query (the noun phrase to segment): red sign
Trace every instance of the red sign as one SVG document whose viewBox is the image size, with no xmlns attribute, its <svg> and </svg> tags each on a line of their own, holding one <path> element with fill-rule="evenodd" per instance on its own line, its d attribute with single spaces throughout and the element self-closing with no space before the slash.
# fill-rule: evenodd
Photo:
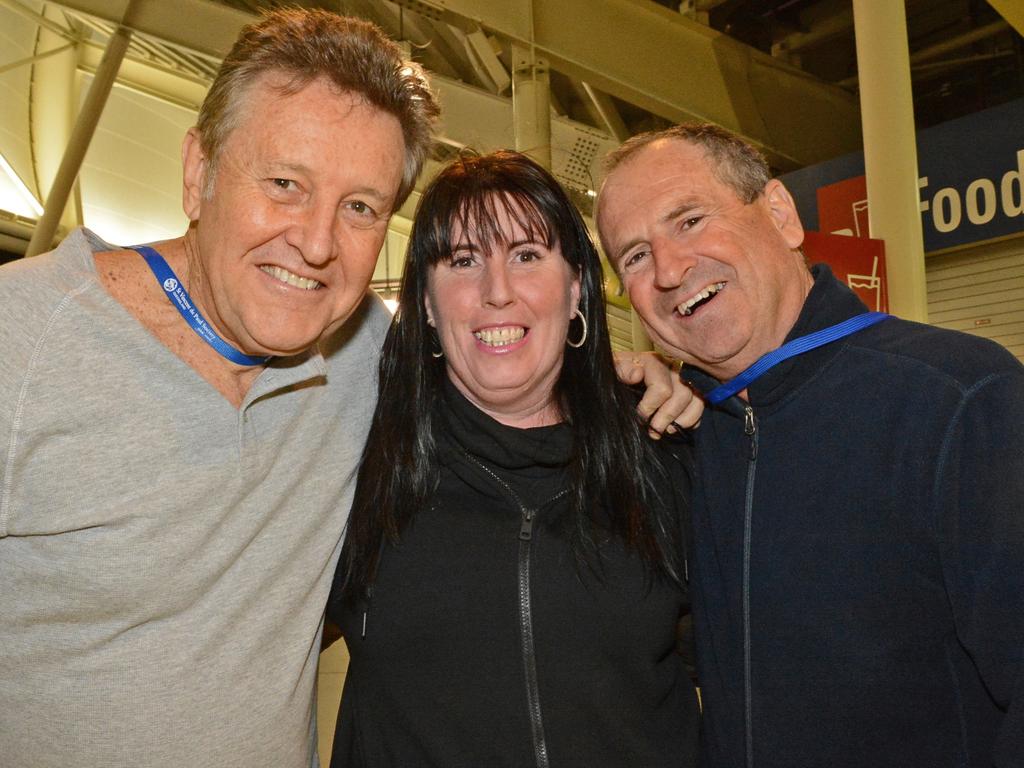
<svg viewBox="0 0 1024 768">
<path fill-rule="evenodd" d="M 816 193 L 819 215 L 819 230 L 824 233 L 840 234 L 866 238 L 870 236 L 868 221 L 868 209 L 866 185 L 866 177 L 862 175 L 818 188 Z"/>
<path fill-rule="evenodd" d="M 818 208 L 820 232 L 805 232 L 804 251 L 811 262 L 824 262 L 829 264 L 837 278 L 845 282 L 864 302 L 871 310 L 887 312 L 887 296 L 884 247 L 884 241 L 869 239 L 868 207 L 865 175 L 862 175 L 818 188 L 816 193 Z"/>
<path fill-rule="evenodd" d="M 865 238 L 806 231 L 803 246 L 804 252 L 811 263 L 823 262 L 829 265 L 836 277 L 847 284 L 872 311 L 888 312 L 887 287 L 885 272 L 884 241 Z"/>
</svg>

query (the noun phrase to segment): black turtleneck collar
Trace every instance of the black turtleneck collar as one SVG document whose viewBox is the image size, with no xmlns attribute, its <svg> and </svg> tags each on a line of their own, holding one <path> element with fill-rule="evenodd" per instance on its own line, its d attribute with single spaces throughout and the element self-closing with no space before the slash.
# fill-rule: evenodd
<svg viewBox="0 0 1024 768">
<path fill-rule="evenodd" d="M 450 429 L 449 435 L 460 448 L 491 465 L 502 469 L 513 470 L 536 466 L 561 467 L 568 462 L 571 445 L 571 431 L 566 424 L 521 429 L 501 424 L 471 403 L 447 378 L 444 387 L 444 410 Z"/>
<path fill-rule="evenodd" d="M 815 280 L 797 320 L 786 337 L 784 343 L 841 322 L 851 317 L 867 312 L 867 308 L 851 290 L 836 279 L 827 264 L 816 264 L 811 271 Z M 773 367 L 748 388 L 748 402 L 755 407 L 768 407 L 785 397 L 842 349 L 843 344 L 841 340 L 784 361 Z M 682 372 L 683 378 L 693 382 L 700 390 L 707 392 L 719 382 L 696 368 L 685 366 Z M 727 402 L 721 405 L 727 410 L 737 410 Z"/>
<path fill-rule="evenodd" d="M 540 504 L 564 486 L 572 447 L 572 429 L 565 423 L 548 426 L 522 429 L 503 425 L 476 407 L 446 378 L 442 397 L 438 404 L 439 426 L 441 433 L 438 440 L 440 461 L 480 490 L 494 491 L 493 482 L 488 476 L 480 474 L 477 466 L 466 458 L 466 453 L 484 464 L 516 491 L 529 504 Z"/>
</svg>

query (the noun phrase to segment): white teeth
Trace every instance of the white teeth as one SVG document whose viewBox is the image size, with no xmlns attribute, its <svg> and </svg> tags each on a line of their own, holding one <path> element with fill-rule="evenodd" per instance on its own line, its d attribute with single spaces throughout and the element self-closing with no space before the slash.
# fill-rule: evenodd
<svg viewBox="0 0 1024 768">
<path fill-rule="evenodd" d="M 320 282 L 312 279 L 298 276 L 280 267 L 267 265 L 260 267 L 263 271 L 278 280 L 292 286 L 305 290 L 312 290 L 320 287 Z"/>
<path fill-rule="evenodd" d="M 724 281 L 707 286 L 706 288 L 678 306 L 677 309 L 683 316 L 690 316 L 695 305 L 720 291 L 725 285 Z"/>
<path fill-rule="evenodd" d="M 474 336 L 488 346 L 506 346 L 515 342 L 524 337 L 526 331 L 523 327 L 515 326 L 507 326 L 498 328 L 487 328 L 474 332 Z"/>
</svg>

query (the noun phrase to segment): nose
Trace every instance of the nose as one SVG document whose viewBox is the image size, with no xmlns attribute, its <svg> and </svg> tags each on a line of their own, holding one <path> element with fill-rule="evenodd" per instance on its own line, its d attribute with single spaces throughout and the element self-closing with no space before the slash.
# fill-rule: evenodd
<svg viewBox="0 0 1024 768">
<path fill-rule="evenodd" d="M 687 273 L 696 264 L 696 258 L 688 249 L 684 249 L 679 243 L 668 240 L 651 243 L 655 272 L 655 282 L 658 287 L 666 289 L 674 289 L 682 283 Z"/>
<path fill-rule="evenodd" d="M 335 257 L 337 244 L 336 232 L 337 220 L 337 208 L 333 205 L 326 202 L 312 205 L 303 212 L 290 231 L 289 243 L 300 251 L 305 262 L 312 266 L 323 266 Z"/>
<path fill-rule="evenodd" d="M 486 263 L 482 299 L 486 305 L 499 308 L 513 303 L 515 299 L 512 283 L 504 260 L 500 258 L 487 258 Z"/>
</svg>

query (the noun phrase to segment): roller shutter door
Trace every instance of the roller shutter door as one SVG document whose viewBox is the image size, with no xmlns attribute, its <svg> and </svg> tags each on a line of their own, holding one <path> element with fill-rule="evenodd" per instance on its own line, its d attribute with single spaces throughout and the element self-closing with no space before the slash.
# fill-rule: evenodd
<svg viewBox="0 0 1024 768">
<path fill-rule="evenodd" d="M 929 322 L 934 325 L 961 331 L 991 339 L 1003 345 L 1020 360 L 1024 361 L 1024 236 L 1013 239 L 947 254 L 927 257 L 926 266 Z"/>
<path fill-rule="evenodd" d="M 613 351 L 631 351 L 633 347 L 631 317 L 630 311 L 610 302 L 606 302 L 606 310 L 611 344 Z"/>
</svg>

